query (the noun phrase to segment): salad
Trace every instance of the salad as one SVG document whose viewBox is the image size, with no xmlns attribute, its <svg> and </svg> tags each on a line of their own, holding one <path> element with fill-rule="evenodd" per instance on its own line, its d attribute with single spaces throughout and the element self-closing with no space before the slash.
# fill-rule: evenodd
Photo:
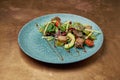
<svg viewBox="0 0 120 80">
<path fill-rule="evenodd" d="M 68 21 L 62 22 L 60 18 L 59 17 L 55 17 L 51 19 L 52 20 L 48 22 L 43 25 L 40 25 L 40 27 L 37 23 L 37 26 L 39 30 L 40 34 L 41 32 L 43 36 L 41 37 L 47 40 L 48 41 L 54 41 L 55 48 L 57 46 L 63 47 L 63 48 L 68 51 L 72 48 L 74 47 L 75 48 L 80 49 L 78 48 L 84 49 L 84 51 L 86 51 L 85 48 L 85 46 L 92 47 L 95 45 L 94 42 L 97 38 L 96 36 L 98 35 L 95 35 L 100 33 L 101 32 L 92 29 L 92 26 L 90 25 L 81 24 L 80 22 L 76 22 Z"/>
</svg>

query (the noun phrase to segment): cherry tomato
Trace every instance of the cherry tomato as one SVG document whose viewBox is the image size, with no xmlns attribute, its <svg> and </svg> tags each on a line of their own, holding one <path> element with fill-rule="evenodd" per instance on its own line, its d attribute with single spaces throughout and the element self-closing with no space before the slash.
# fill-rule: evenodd
<svg viewBox="0 0 120 80">
<path fill-rule="evenodd" d="M 86 45 L 90 47 L 94 46 L 94 41 L 90 40 L 91 39 L 86 39 L 85 42 Z"/>
<path fill-rule="evenodd" d="M 55 26 L 58 27 L 59 26 L 59 22 L 57 21 L 56 20 Z"/>
</svg>

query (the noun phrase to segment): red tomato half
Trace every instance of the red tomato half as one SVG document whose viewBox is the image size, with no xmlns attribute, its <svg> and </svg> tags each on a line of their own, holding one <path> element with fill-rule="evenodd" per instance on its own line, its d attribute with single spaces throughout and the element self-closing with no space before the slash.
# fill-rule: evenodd
<svg viewBox="0 0 120 80">
<path fill-rule="evenodd" d="M 90 47 L 94 46 L 94 41 L 90 40 L 91 39 L 86 39 L 85 42 L 86 45 Z"/>
</svg>

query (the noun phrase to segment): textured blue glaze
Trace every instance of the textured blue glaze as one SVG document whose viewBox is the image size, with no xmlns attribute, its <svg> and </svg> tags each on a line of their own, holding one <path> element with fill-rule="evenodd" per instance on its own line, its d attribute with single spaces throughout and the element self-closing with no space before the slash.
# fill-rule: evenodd
<svg viewBox="0 0 120 80">
<path fill-rule="evenodd" d="M 47 15 L 36 18 L 33 20 L 24 25 L 22 29 L 20 31 L 18 37 L 18 42 L 20 47 L 25 53 L 26 54 L 31 57 L 39 61 L 50 63 L 59 64 L 63 64 L 77 62 L 85 59 L 91 56 L 97 52 L 101 47 L 103 43 L 103 34 L 101 30 L 97 24 L 96 24 L 92 21 L 88 19 L 77 15 L 69 14 L 50 14 L 48 15 Z M 63 22 L 66 21 L 79 22 L 83 24 L 87 24 L 91 25 L 94 30 L 98 30 L 102 33 L 101 34 L 97 36 L 97 40 L 95 40 L 95 46 L 91 48 L 85 46 L 85 47 L 87 51 L 85 54 L 82 49 L 79 49 L 80 55 L 81 56 L 74 57 L 72 56 L 68 53 L 62 48 L 61 47 L 57 47 L 56 49 L 64 58 L 64 59 L 62 62 L 54 52 L 49 46 L 47 42 L 43 39 L 42 39 L 41 35 L 42 36 L 39 32 L 35 26 L 36 23 L 41 24 L 43 24 L 51 20 L 51 18 L 55 17 L 56 16 L 60 17 Z M 71 50 L 71 51 L 74 56 L 78 55 L 75 50 L 74 48 L 72 49 Z"/>
</svg>

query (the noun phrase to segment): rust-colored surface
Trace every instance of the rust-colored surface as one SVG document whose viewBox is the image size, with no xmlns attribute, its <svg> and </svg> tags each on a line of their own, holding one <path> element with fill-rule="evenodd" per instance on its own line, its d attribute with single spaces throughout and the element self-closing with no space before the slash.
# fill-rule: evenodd
<svg viewBox="0 0 120 80">
<path fill-rule="evenodd" d="M 120 1 L 118 0 L 0 0 L 0 80 L 120 80 Z M 19 31 L 26 22 L 30 21 L 30 20 L 39 16 L 48 14 L 51 13 L 71 13 L 83 16 L 88 18 L 92 20 L 98 24 L 101 28 L 104 33 L 104 37 L 105 37 L 103 46 L 102 47 L 95 55 L 81 62 L 76 63 L 67 65 L 55 65 L 39 62 L 29 57 L 23 53 L 19 47 L 17 42 L 18 34 Z"/>
</svg>

